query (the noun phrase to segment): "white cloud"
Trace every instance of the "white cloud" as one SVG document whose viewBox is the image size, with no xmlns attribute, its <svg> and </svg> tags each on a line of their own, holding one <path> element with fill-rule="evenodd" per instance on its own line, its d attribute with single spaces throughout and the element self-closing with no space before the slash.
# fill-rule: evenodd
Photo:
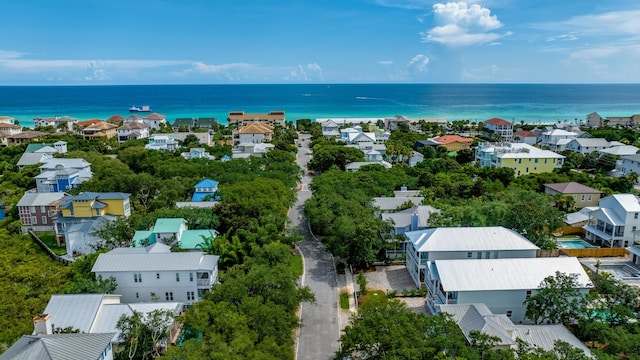
<svg viewBox="0 0 640 360">
<path fill-rule="evenodd" d="M 378 64 L 384 65 L 386 66 L 394 64 L 393 63 L 393 61 L 387 60 L 381 60 L 377 62 L 380 63 Z"/>
<path fill-rule="evenodd" d="M 206 64 L 201 62 L 197 62 L 192 65 L 195 72 L 206 74 L 213 74 L 226 72 L 230 70 L 239 69 L 248 69 L 253 67 L 253 65 L 246 63 L 234 63 L 215 65 Z"/>
<path fill-rule="evenodd" d="M 26 54 L 21 52 L 9 50 L 0 50 L 0 59 L 10 59 L 19 58 L 25 55 Z"/>
<path fill-rule="evenodd" d="M 415 72 L 423 72 L 427 70 L 427 66 L 429 63 L 430 59 L 426 56 L 422 54 L 418 54 L 411 59 L 407 65 L 408 66 L 406 67 Z"/>
<path fill-rule="evenodd" d="M 314 81 L 323 81 L 323 76 L 321 67 L 316 63 L 310 63 L 306 65 L 299 64 L 295 70 L 291 70 L 284 80 Z"/>
<path fill-rule="evenodd" d="M 548 39 L 545 39 L 549 42 L 556 41 L 573 41 L 578 39 L 578 37 L 574 34 L 562 34 L 564 35 L 550 36 L 546 38 Z"/>
<path fill-rule="evenodd" d="M 423 42 L 435 42 L 450 46 L 465 46 L 477 44 L 489 43 L 505 36 L 511 35 L 511 32 L 501 33 L 494 32 L 503 26 L 496 15 L 491 15 L 491 10 L 478 4 L 473 4 L 469 5 L 465 2 L 450 2 L 445 4 L 439 3 L 433 5 L 433 9 L 434 19 L 439 25 L 425 32 L 421 33 Z"/>
<path fill-rule="evenodd" d="M 381 6 L 413 10 L 416 9 L 425 9 L 430 5 L 431 1 L 427 0 L 374 0 L 374 3 Z"/>
</svg>

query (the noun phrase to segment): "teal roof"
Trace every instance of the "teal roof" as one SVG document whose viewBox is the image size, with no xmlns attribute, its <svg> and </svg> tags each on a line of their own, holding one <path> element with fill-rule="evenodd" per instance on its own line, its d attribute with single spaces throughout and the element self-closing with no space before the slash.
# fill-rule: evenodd
<svg viewBox="0 0 640 360">
<path fill-rule="evenodd" d="M 140 231 L 136 231 L 132 240 L 131 246 L 134 247 L 139 247 L 148 245 L 156 242 L 155 234 L 151 231 L 145 230 L 138 230 Z"/>
<path fill-rule="evenodd" d="M 53 144 L 41 143 L 30 143 L 32 144 L 28 144 L 27 149 L 26 147 L 25 153 L 32 153 L 46 146 L 50 146 Z"/>
<path fill-rule="evenodd" d="M 154 227 L 152 232 L 159 233 L 178 233 L 182 224 L 185 220 L 181 218 L 161 218 L 157 219 Z"/>
<path fill-rule="evenodd" d="M 197 245 L 203 242 L 203 237 L 209 237 L 213 236 L 215 238 L 216 234 L 215 230 L 187 230 L 182 233 L 180 240 L 180 249 L 198 249 Z"/>
</svg>

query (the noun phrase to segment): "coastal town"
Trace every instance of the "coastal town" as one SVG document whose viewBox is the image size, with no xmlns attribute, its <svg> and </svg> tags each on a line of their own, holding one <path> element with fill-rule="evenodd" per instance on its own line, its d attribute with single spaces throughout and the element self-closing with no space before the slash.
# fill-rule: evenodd
<svg viewBox="0 0 640 360">
<path fill-rule="evenodd" d="M 494 118 L 478 121 L 403 117 L 287 119 L 285 109 L 260 112 L 230 111 L 222 122 L 213 117 L 168 119 L 142 105 L 126 116 L 81 120 L 68 115 L 35 119 L 33 128 L 22 127 L 11 115 L 0 116 L 0 240 L 3 244 L 0 359 L 200 359 L 447 359 L 631 359 L 638 356 L 640 293 L 640 115 L 602 117 L 595 111 L 577 122 L 526 123 Z"/>
</svg>

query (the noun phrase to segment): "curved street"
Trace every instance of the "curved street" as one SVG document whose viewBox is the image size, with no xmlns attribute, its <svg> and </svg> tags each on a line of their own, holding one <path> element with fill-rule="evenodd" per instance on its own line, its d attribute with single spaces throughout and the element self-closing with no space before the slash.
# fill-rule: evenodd
<svg viewBox="0 0 640 360">
<path fill-rule="evenodd" d="M 300 134 L 299 142 L 303 144 L 298 149 L 297 163 L 305 171 L 295 206 L 290 210 L 289 214 L 293 227 L 299 229 L 299 233 L 305 238 L 298 245 L 304 260 L 304 273 L 301 284 L 309 286 L 317 298 L 315 303 L 302 303 L 300 311 L 301 327 L 299 331 L 296 354 L 298 360 L 333 359 L 339 347 L 340 326 L 339 321 L 338 296 L 338 285 L 332 256 L 326 251 L 321 243 L 311 235 L 307 222 L 303 218 L 303 205 L 311 196 L 309 185 L 311 178 L 306 172 L 308 162 L 310 158 L 310 150 L 308 146 L 310 136 L 306 134 Z"/>
</svg>

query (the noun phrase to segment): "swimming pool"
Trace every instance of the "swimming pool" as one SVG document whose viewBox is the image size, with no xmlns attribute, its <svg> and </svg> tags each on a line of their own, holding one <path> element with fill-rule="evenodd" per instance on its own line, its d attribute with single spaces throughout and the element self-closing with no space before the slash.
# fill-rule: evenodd
<svg viewBox="0 0 640 360">
<path fill-rule="evenodd" d="M 559 248 L 576 249 L 593 248 L 595 247 L 583 240 L 576 239 L 574 240 L 556 240 L 558 247 Z"/>
</svg>

